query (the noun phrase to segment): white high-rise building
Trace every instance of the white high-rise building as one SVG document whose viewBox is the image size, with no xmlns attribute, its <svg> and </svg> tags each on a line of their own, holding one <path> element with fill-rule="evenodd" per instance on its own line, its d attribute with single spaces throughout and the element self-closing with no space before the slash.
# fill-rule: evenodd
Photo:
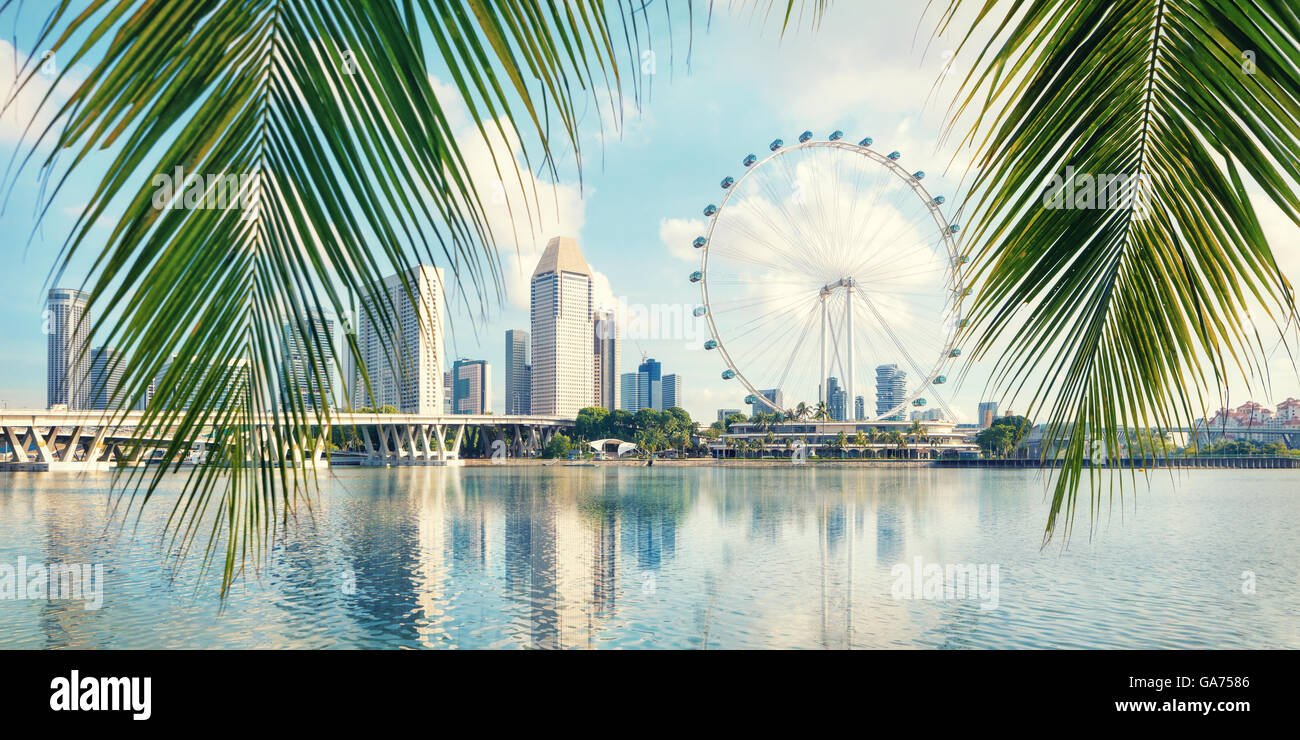
<svg viewBox="0 0 1300 740">
<path fill-rule="evenodd" d="M 444 413 L 444 373 L 447 369 L 443 347 L 446 311 L 441 268 L 418 264 L 406 274 L 415 300 L 407 292 L 399 272 L 384 279 L 383 286 L 387 299 L 381 294 L 365 295 L 359 317 L 358 348 L 371 384 L 368 394 L 364 379 L 358 370 L 352 391 L 353 408 L 392 406 L 402 413 L 435 415 Z M 374 323 L 371 313 L 377 316 L 392 315 L 392 324 Z M 386 353 L 384 338 L 391 354 Z"/>
<path fill-rule="evenodd" d="M 593 346 L 593 405 L 614 411 L 618 402 L 619 361 L 620 345 L 615 311 L 607 309 L 599 309 L 593 316 L 594 337 Z"/>
<path fill-rule="evenodd" d="M 669 374 L 663 376 L 661 383 L 662 393 L 662 407 L 664 410 L 676 407 L 684 407 L 684 388 L 682 375 L 676 374 Z"/>
<path fill-rule="evenodd" d="M 505 373 L 505 413 L 512 415 L 530 414 L 530 398 L 531 394 L 530 381 L 527 369 L 531 362 L 530 355 L 531 346 L 529 332 L 517 329 L 506 330 Z"/>
<path fill-rule="evenodd" d="M 640 373 L 622 373 L 620 383 L 620 398 L 619 409 L 634 413 L 642 407 L 640 403 Z"/>
<path fill-rule="evenodd" d="M 299 408 L 309 412 L 314 409 L 322 410 L 334 403 L 333 361 L 329 353 L 333 341 L 334 322 L 312 310 L 300 327 L 291 323 L 284 326 L 284 366 L 281 380 L 281 404 L 288 409 L 290 399 L 297 397 Z"/>
<path fill-rule="evenodd" d="M 580 409 L 591 406 L 594 393 L 593 372 L 593 283 L 592 274 L 575 240 L 567 237 L 557 237 L 550 240 L 531 278 L 530 295 L 532 351 L 531 410 L 533 414 L 575 417 Z"/>
<path fill-rule="evenodd" d="M 91 321 L 88 308 L 89 294 L 79 290 L 55 288 L 49 291 L 45 320 L 47 333 L 47 405 L 53 406 L 65 403 L 68 409 L 87 409 L 90 401 L 89 372 L 92 358 L 88 347 Z"/>
<path fill-rule="evenodd" d="M 902 403 L 906 398 L 906 373 L 898 369 L 897 364 L 884 364 L 876 367 L 876 414 L 879 419 L 891 409 Z M 898 412 L 888 418 L 892 420 L 903 420 L 905 416 L 903 412 Z"/>
</svg>

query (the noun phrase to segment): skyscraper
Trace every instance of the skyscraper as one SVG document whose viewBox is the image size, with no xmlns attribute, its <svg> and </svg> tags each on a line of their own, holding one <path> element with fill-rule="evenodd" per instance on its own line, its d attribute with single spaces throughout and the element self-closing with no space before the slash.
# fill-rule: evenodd
<svg viewBox="0 0 1300 740">
<path fill-rule="evenodd" d="M 639 381 L 640 377 L 639 373 L 623 373 L 620 377 L 620 399 L 619 408 L 634 413 L 641 408 L 640 399 Z"/>
<path fill-rule="evenodd" d="M 654 359 L 644 357 L 638 368 L 638 408 L 663 409 L 662 396 L 662 370 L 661 363 Z"/>
<path fill-rule="evenodd" d="M 684 403 L 684 390 L 683 379 L 680 374 L 671 374 L 663 376 L 662 382 L 662 408 L 667 409 L 675 407 L 682 407 Z"/>
<path fill-rule="evenodd" d="M 531 391 L 526 369 L 530 363 L 530 337 L 527 331 L 512 329 L 506 331 L 505 368 L 505 413 L 511 415 L 526 415 L 530 413 L 530 401 Z"/>
<path fill-rule="evenodd" d="M 91 320 L 88 308 L 89 294 L 79 290 L 56 288 L 49 291 L 45 321 L 48 333 L 47 346 L 47 405 L 66 404 L 68 409 L 86 409 L 89 398 L 89 337 Z"/>
<path fill-rule="evenodd" d="M 859 395 L 855 397 L 854 406 L 854 420 L 863 420 L 866 418 L 865 409 L 865 400 L 863 396 Z"/>
<path fill-rule="evenodd" d="M 783 392 L 778 388 L 772 389 L 764 389 L 758 391 L 758 395 L 763 396 L 775 406 L 779 410 L 785 410 Z M 760 403 L 755 406 L 755 411 L 761 410 L 770 412 L 773 410 Z M 762 410 L 757 406 L 763 406 Z"/>
<path fill-rule="evenodd" d="M 613 411 L 618 400 L 618 391 L 620 343 L 615 311 L 606 309 L 599 309 L 593 315 L 593 405 Z"/>
<path fill-rule="evenodd" d="M 359 371 L 352 392 L 353 408 L 391 406 L 403 413 L 439 415 L 444 412 L 443 376 L 445 371 L 443 340 L 446 313 L 441 268 L 418 264 L 405 274 L 415 301 L 408 294 L 399 272 L 384 279 L 381 293 L 368 294 L 361 299 L 369 309 L 360 311 L 358 347 L 370 380 L 370 394 Z M 371 316 L 391 316 L 392 323 L 380 322 L 377 327 Z M 392 356 L 385 352 L 385 339 Z"/>
<path fill-rule="evenodd" d="M 530 292 L 531 335 L 533 344 L 531 396 L 531 413 L 575 417 L 580 409 L 591 405 L 593 396 L 592 309 L 593 295 L 592 274 L 575 240 L 558 236 L 549 241 L 531 279 Z"/>
<path fill-rule="evenodd" d="M 846 421 L 847 392 L 836 377 L 832 376 L 827 379 L 827 410 L 832 420 L 841 421 Z"/>
<path fill-rule="evenodd" d="M 111 347 L 99 347 L 92 351 L 90 361 L 88 408 L 96 410 L 109 410 L 121 405 L 123 399 L 115 398 L 123 373 L 121 353 Z"/>
<path fill-rule="evenodd" d="M 483 360 L 462 359 L 455 360 L 451 373 L 452 377 L 452 394 L 453 398 L 452 413 L 461 414 L 484 414 L 490 412 L 490 364 Z"/>
<path fill-rule="evenodd" d="M 453 374 L 451 370 L 447 370 L 442 374 L 443 404 L 443 414 L 450 414 L 454 413 L 454 387 Z"/>
<path fill-rule="evenodd" d="M 904 402 L 906 398 L 906 373 L 899 370 L 897 364 L 885 364 L 876 367 L 876 417 L 881 418 L 894 407 Z M 890 420 L 903 420 L 906 413 L 901 411 L 886 418 Z"/>
<path fill-rule="evenodd" d="M 987 401 L 978 403 L 977 419 L 982 428 L 987 428 L 992 426 L 993 421 L 998 415 L 998 404 L 994 401 Z"/>
<path fill-rule="evenodd" d="M 284 366 L 281 381 L 281 400 L 284 405 L 295 395 L 304 410 L 321 409 L 333 402 L 334 384 L 332 378 L 333 361 L 328 352 L 333 338 L 334 322 L 313 311 L 300 328 L 289 325 L 284 326 Z"/>
</svg>

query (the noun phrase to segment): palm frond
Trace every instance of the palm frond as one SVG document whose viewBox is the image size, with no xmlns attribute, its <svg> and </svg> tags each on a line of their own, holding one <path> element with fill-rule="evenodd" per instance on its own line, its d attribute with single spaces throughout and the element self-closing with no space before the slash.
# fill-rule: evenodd
<svg viewBox="0 0 1300 740">
<path fill-rule="evenodd" d="M 1230 377 L 1267 377 L 1266 349 L 1249 312 L 1280 329 L 1295 317 L 1294 295 L 1259 224 L 1250 196 L 1254 187 L 1300 224 L 1300 45 L 1300 23 L 1294 3 L 1221 0 L 1072 0 L 1012 3 L 1005 16 L 983 1 L 963 47 L 984 30 L 993 39 L 981 48 L 950 112 L 951 120 L 975 120 L 962 141 L 975 149 L 966 241 L 979 288 L 969 314 L 975 360 L 998 353 L 992 382 L 1006 393 L 1029 392 L 1032 412 L 1046 411 L 1046 440 L 1062 438 L 1065 463 L 1055 480 L 1045 543 L 1063 521 L 1068 537 L 1088 458 L 1126 448 L 1135 456 L 1155 455 L 1135 430 L 1187 428 L 1206 409 L 1206 396 L 1223 395 Z M 1089 507 L 1094 523 L 1107 495 L 1104 476 L 1089 474 Z M 1113 178 L 1104 205 L 1095 191 L 1099 174 Z M 940 26 L 946 27 L 964 2 L 951 0 Z M 1071 207 L 1063 200 L 1072 188 L 1078 196 Z"/>
</svg>

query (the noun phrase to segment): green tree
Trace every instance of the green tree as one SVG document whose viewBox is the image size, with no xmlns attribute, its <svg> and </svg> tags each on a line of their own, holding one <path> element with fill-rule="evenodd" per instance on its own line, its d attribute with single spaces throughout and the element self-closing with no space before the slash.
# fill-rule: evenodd
<svg viewBox="0 0 1300 740">
<path fill-rule="evenodd" d="M 847 447 L 848 439 L 846 432 L 845 433 L 842 429 L 836 436 L 831 446 L 833 449 L 839 452 L 841 457 L 843 457 L 843 450 Z"/>
<path fill-rule="evenodd" d="M 588 441 L 592 441 L 605 438 L 608 427 L 607 421 L 610 413 L 603 407 L 587 407 L 580 410 L 575 419 L 574 432 L 577 439 Z"/>
<path fill-rule="evenodd" d="M 635 418 L 631 412 L 622 409 L 618 409 L 609 412 L 606 418 L 604 436 L 620 439 L 624 441 L 631 441 L 635 433 Z"/>
<path fill-rule="evenodd" d="M 974 440 L 979 446 L 983 454 L 988 457 L 1004 457 L 1015 447 L 1015 432 L 1012 427 L 1005 425 L 993 425 L 976 433 Z"/>
<path fill-rule="evenodd" d="M 572 447 L 570 438 L 561 432 L 557 432 L 552 436 L 550 440 L 543 449 L 542 456 L 549 459 L 561 458 L 566 457 Z"/>
</svg>

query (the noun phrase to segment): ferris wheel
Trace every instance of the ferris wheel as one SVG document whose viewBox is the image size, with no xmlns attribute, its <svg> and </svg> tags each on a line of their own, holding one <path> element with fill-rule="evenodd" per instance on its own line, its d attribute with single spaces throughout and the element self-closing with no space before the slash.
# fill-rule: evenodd
<svg viewBox="0 0 1300 740">
<path fill-rule="evenodd" d="M 763 159 L 752 153 L 742 159 L 743 174 L 721 180 L 722 200 L 704 208 L 708 230 L 693 241 L 701 253 L 701 266 L 689 279 L 700 284 L 702 303 L 694 313 L 706 319 L 711 336 L 703 347 L 719 354 L 725 365 L 721 377 L 739 383 L 754 411 L 784 412 L 802 402 L 840 420 L 905 419 L 908 409 L 918 409 L 933 401 L 953 422 L 958 419 L 938 392 L 960 352 L 955 340 L 966 323 L 960 307 L 970 292 L 962 277 L 967 258 L 957 247 L 958 226 L 942 216 L 943 196 L 931 196 L 922 184 L 925 174 L 902 167 L 900 152 L 880 153 L 868 137 L 853 145 L 838 131 L 819 141 L 806 130 L 792 146 L 775 139 Z"/>
</svg>

